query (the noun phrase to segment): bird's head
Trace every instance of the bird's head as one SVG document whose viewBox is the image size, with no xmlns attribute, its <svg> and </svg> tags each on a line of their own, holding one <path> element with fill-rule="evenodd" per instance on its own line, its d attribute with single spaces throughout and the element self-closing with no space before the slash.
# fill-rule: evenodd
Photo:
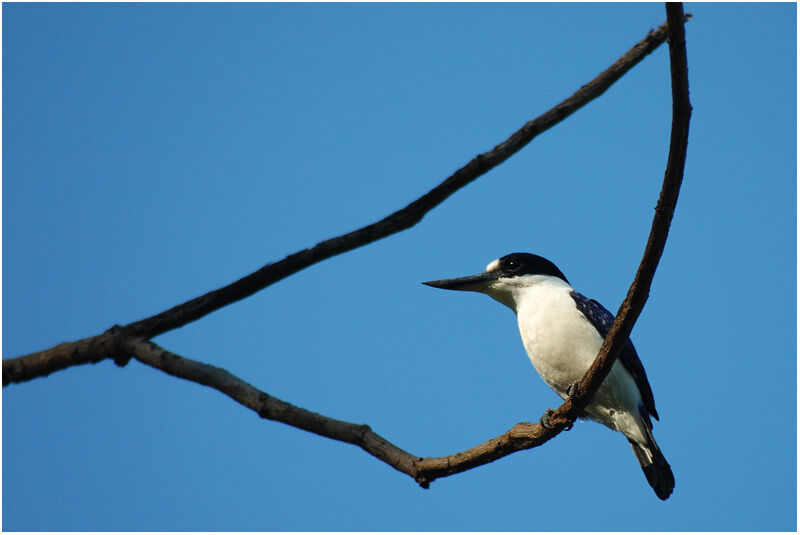
<svg viewBox="0 0 800 535">
<path fill-rule="evenodd" d="M 566 277 L 552 262 L 540 256 L 528 253 L 513 253 L 490 262 L 483 273 L 465 277 L 424 282 L 423 284 L 433 287 L 451 290 L 483 292 L 516 312 L 516 305 L 526 289 L 546 281 L 558 279 L 568 284 Z"/>
</svg>

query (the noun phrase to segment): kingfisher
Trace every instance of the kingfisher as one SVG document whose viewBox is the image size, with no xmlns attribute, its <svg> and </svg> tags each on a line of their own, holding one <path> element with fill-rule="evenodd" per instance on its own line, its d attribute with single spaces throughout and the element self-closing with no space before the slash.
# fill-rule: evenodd
<svg viewBox="0 0 800 535">
<path fill-rule="evenodd" d="M 587 298 L 572 288 L 562 271 L 546 258 L 531 253 L 513 253 L 490 262 L 484 272 L 472 276 L 424 282 L 428 286 L 451 290 L 481 292 L 507 306 L 515 313 L 523 345 L 532 364 L 544 381 L 564 400 L 574 394 L 578 383 L 594 360 L 615 317 L 597 301 Z M 673 491 L 675 481 L 671 468 L 653 437 L 651 417 L 658 420 L 653 393 L 643 366 L 631 341 L 627 340 L 612 368 L 581 417 L 594 420 L 624 435 L 628 440 L 649 484 L 661 500 L 666 500 Z M 539 421 L 547 427 L 549 411 Z"/>
</svg>

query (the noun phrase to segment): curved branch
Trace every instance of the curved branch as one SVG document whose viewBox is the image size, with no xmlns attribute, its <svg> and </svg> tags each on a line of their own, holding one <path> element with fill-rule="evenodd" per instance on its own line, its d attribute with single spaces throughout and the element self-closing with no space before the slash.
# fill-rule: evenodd
<svg viewBox="0 0 800 535">
<path fill-rule="evenodd" d="M 426 484 L 436 478 L 464 471 L 478 465 L 493 461 L 513 452 L 538 446 L 557 435 L 581 414 L 609 372 L 618 354 L 629 337 L 633 327 L 646 302 L 654 275 L 664 249 L 682 181 L 688 141 L 688 130 L 692 107 L 689 100 L 688 73 L 684 29 L 685 18 L 682 3 L 666 3 L 672 81 L 673 113 L 669 155 L 663 183 L 643 257 L 633 282 L 602 345 L 597 357 L 580 382 L 575 396 L 567 400 L 548 417 L 553 429 L 547 429 L 538 424 L 520 423 L 502 436 L 458 454 L 441 458 L 423 459 L 417 465 Z"/>
<path fill-rule="evenodd" d="M 635 278 L 596 359 L 579 384 L 577 395 L 563 403 L 549 418 L 553 428 L 545 428 L 539 424 L 519 423 L 506 433 L 463 452 L 436 458 L 421 458 L 406 452 L 372 431 L 369 427 L 330 418 L 292 405 L 269 395 L 222 369 L 178 356 L 144 339 L 132 337 L 123 329 L 114 328 L 101 336 L 55 347 L 50 352 L 81 352 L 85 363 L 104 353 L 111 353 L 121 363 L 131 357 L 171 375 L 214 388 L 265 418 L 281 422 L 322 436 L 356 445 L 398 470 L 411 476 L 422 486 L 427 488 L 431 481 L 488 463 L 520 450 L 533 448 L 556 436 L 581 413 L 606 376 L 645 304 L 654 274 L 664 248 L 683 176 L 691 111 L 688 89 L 688 75 L 681 4 L 667 4 L 671 68 L 673 84 L 673 117 L 670 150 L 664 181 L 644 254 Z M 4 362 L 4 383 L 6 379 L 6 362 Z"/>
<path fill-rule="evenodd" d="M 409 475 L 425 488 L 435 479 L 459 473 L 496 460 L 515 452 L 539 446 L 557 435 L 582 412 L 610 370 L 617 355 L 625 343 L 646 301 L 654 274 L 664 248 L 682 181 L 688 138 L 688 128 L 691 112 L 688 89 L 688 75 L 683 27 L 684 18 L 681 4 L 667 4 L 671 66 L 673 81 L 673 119 L 669 159 L 661 192 L 644 254 L 634 280 L 596 359 L 579 384 L 577 394 L 563 403 L 550 417 L 551 429 L 538 424 L 520 423 L 505 433 L 460 453 L 438 458 L 420 458 L 404 451 L 373 432 L 368 426 L 342 422 L 300 409 L 271 397 L 222 370 L 175 356 L 155 358 L 144 351 L 139 343 L 133 355 L 139 360 L 174 375 L 216 388 L 259 413 L 263 417 L 279 421 L 331 438 L 354 444 L 400 471 Z M 160 351 L 164 356 L 169 353 L 150 344 L 151 351 Z"/>
<path fill-rule="evenodd" d="M 121 338 L 120 345 L 126 354 L 147 365 L 160 370 L 170 375 L 213 388 L 227 395 L 235 401 L 257 413 L 260 417 L 279 422 L 332 439 L 353 444 L 399 471 L 411 476 L 425 489 L 433 479 L 459 472 L 487 463 L 514 452 L 539 445 L 558 433 L 537 424 L 519 423 L 507 433 L 464 452 L 441 458 L 422 458 L 406 452 L 371 430 L 368 425 L 351 423 L 324 416 L 295 406 L 269 395 L 223 369 L 179 356 L 147 340 L 134 338 Z"/>
<path fill-rule="evenodd" d="M 151 338 L 196 320 L 216 310 L 253 294 L 276 282 L 325 259 L 371 243 L 414 226 L 430 211 L 454 193 L 501 163 L 520 150 L 536 136 L 560 122 L 576 111 L 602 94 L 629 70 L 665 41 L 667 29 L 666 23 L 650 33 L 608 68 L 568 98 L 542 115 L 528 122 L 520 129 L 490 151 L 478 155 L 429 192 L 403 208 L 376 222 L 346 234 L 320 242 L 311 248 L 296 252 L 275 263 L 271 263 L 225 287 L 210 292 L 151 317 L 136 322 L 123 327 L 130 335 Z"/>
<path fill-rule="evenodd" d="M 148 339 L 196 320 L 218 309 L 249 296 L 272 284 L 320 261 L 362 246 L 414 226 L 430 211 L 458 190 L 501 163 L 518 151 L 539 134 L 555 125 L 601 94 L 629 70 L 664 42 L 667 34 L 667 23 L 651 32 L 607 69 L 554 108 L 527 123 L 520 129 L 490 151 L 479 155 L 429 192 L 405 207 L 379 221 L 347 234 L 320 242 L 312 248 L 299 251 L 275 263 L 271 263 L 230 284 L 157 314 L 122 327 L 126 335 Z M 59 345 L 47 350 L 3 361 L 3 386 L 36 378 L 70 366 L 103 360 L 94 354 L 88 359 L 79 352 L 72 351 L 76 345 L 82 347 L 88 339 Z"/>
<path fill-rule="evenodd" d="M 133 338 L 126 338 L 122 343 L 127 353 L 140 362 L 174 376 L 213 388 L 227 395 L 240 404 L 256 412 L 260 417 L 280 422 L 329 438 L 357 445 L 372 455 L 400 471 L 410 475 L 414 474 L 414 463 L 419 459 L 392 444 L 372 431 L 369 426 L 350 423 L 324 416 L 295 406 L 267 394 L 223 369 L 179 356 L 164 349 L 149 341 Z"/>
</svg>

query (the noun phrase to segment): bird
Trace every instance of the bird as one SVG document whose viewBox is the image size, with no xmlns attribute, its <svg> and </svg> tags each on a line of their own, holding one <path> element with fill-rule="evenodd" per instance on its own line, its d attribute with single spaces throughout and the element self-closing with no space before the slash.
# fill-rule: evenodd
<svg viewBox="0 0 800 535">
<path fill-rule="evenodd" d="M 533 366 L 545 382 L 564 400 L 574 394 L 578 383 L 594 360 L 614 319 L 613 315 L 597 301 L 587 298 L 574 290 L 560 269 L 550 260 L 531 253 L 512 253 L 490 262 L 484 272 L 470 276 L 424 282 L 428 286 L 444 289 L 484 293 L 512 310 L 516 315 L 522 343 Z M 628 339 L 606 378 L 581 416 L 598 422 L 624 435 L 628 440 L 650 486 L 661 500 L 666 500 L 674 490 L 675 480 L 671 468 L 655 441 L 651 417 L 658 420 L 653 393 L 643 366 L 632 342 Z M 549 409 L 539 421 L 548 427 Z"/>
</svg>

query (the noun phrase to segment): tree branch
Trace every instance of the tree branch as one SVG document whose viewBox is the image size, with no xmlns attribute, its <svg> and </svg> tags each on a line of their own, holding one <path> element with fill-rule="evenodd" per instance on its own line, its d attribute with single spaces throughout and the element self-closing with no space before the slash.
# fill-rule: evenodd
<svg viewBox="0 0 800 535">
<path fill-rule="evenodd" d="M 666 23 L 648 35 L 607 69 L 568 98 L 544 114 L 532 120 L 493 149 L 477 156 L 433 189 L 405 207 L 374 223 L 340 236 L 323 241 L 311 248 L 296 252 L 275 263 L 268 264 L 255 272 L 229 285 L 196 298 L 154 316 L 136 322 L 123 327 L 130 335 L 151 338 L 170 330 L 180 327 L 218 309 L 249 296 L 278 281 L 323 260 L 368 244 L 414 226 L 430 211 L 460 189 L 503 162 L 524 147 L 536 136 L 560 122 L 579 109 L 599 96 L 630 69 L 665 41 L 666 35 Z"/>
<path fill-rule="evenodd" d="M 150 338 L 198 319 L 207 314 L 252 294 L 313 264 L 409 228 L 456 191 L 504 161 L 523 147 L 537 135 L 555 125 L 604 92 L 611 85 L 664 41 L 666 34 L 666 24 L 650 33 L 611 66 L 567 99 L 544 114 L 527 123 L 510 137 L 490 151 L 479 155 L 432 190 L 407 206 L 377 222 L 347 234 L 321 242 L 313 247 L 295 253 L 278 262 L 266 265 L 257 271 L 235 282 L 158 314 L 123 327 L 126 335 Z M 3 362 L 3 384 L 23 381 L 48 374 L 69 366 L 102 360 L 95 352 L 85 355 L 75 350 L 93 345 L 89 342 L 99 337 L 94 337 L 71 343 L 65 343 L 47 350 Z"/>
<path fill-rule="evenodd" d="M 682 180 L 688 139 L 688 128 L 691 111 L 688 89 L 688 75 L 681 4 L 667 4 L 671 66 L 673 81 L 673 117 L 670 150 L 665 176 L 644 254 L 634 280 L 596 359 L 579 384 L 577 395 L 563 403 L 550 417 L 551 428 L 523 422 L 501 435 L 460 453 L 438 458 L 419 458 L 393 445 L 366 426 L 343 422 L 303 410 L 269 396 L 223 370 L 175 356 L 150 344 L 148 352 L 142 349 L 143 343 L 139 342 L 133 352 L 136 359 L 174 375 L 216 388 L 265 417 L 331 438 L 354 444 L 398 470 L 409 475 L 425 488 L 435 479 L 459 473 L 494 461 L 515 452 L 539 446 L 557 435 L 582 412 L 609 372 L 617 355 L 625 343 L 646 301 L 654 274 L 664 248 Z M 155 357 L 156 352 L 169 356 Z"/>
<path fill-rule="evenodd" d="M 149 341 L 133 338 L 126 338 L 122 345 L 127 353 L 140 362 L 174 376 L 213 388 L 227 395 L 240 404 L 256 412 L 260 417 L 280 422 L 332 439 L 357 445 L 372 455 L 400 471 L 414 476 L 414 463 L 419 459 L 392 444 L 372 431 L 369 426 L 350 423 L 331 418 L 297 407 L 267 394 L 223 369 L 179 356 L 164 349 Z"/>
<path fill-rule="evenodd" d="M 416 464 L 421 473 L 415 478 L 423 484 L 437 478 L 464 471 L 478 465 L 493 461 L 517 451 L 541 445 L 558 434 L 581 414 L 604 380 L 629 336 L 648 297 L 651 284 L 665 245 L 682 181 L 688 141 L 688 130 L 692 107 L 689 100 L 688 73 L 684 29 L 683 7 L 681 3 L 666 3 L 670 64 L 672 77 L 673 112 L 669 157 L 662 187 L 644 254 L 636 275 L 596 358 L 580 382 L 575 396 L 566 401 L 548 417 L 553 429 L 548 429 L 538 424 L 520 423 L 503 435 L 464 452 L 446 457 L 426 459 Z"/>
<path fill-rule="evenodd" d="M 667 23 L 651 32 L 608 68 L 568 98 L 544 114 L 526 123 L 523 127 L 493 149 L 476 157 L 422 197 L 379 221 L 338 237 L 326 240 L 309 249 L 304 249 L 266 266 L 230 284 L 157 314 L 122 327 L 125 335 L 148 339 L 196 320 L 220 308 L 247 297 L 276 282 L 325 259 L 357 248 L 414 226 L 430 211 L 458 190 L 501 163 L 518 151 L 539 134 L 555 125 L 600 95 L 629 70 L 664 42 L 667 34 Z M 94 353 L 88 358 L 74 348 L 82 348 L 97 336 L 79 341 L 61 344 L 50 349 L 3 361 L 3 385 L 31 380 L 68 367 L 103 360 Z M 123 358 L 117 364 L 125 364 Z"/>
<path fill-rule="evenodd" d="M 422 458 L 409 453 L 372 431 L 368 425 L 351 423 L 331 418 L 295 406 L 269 395 L 223 369 L 179 356 L 149 341 L 135 338 L 126 338 L 120 344 L 122 350 L 140 362 L 173 376 L 213 388 L 225 394 L 240 404 L 256 412 L 260 417 L 279 422 L 329 438 L 355 445 L 399 471 L 411 476 L 425 489 L 433 479 L 459 472 L 490 462 L 519 450 L 531 448 L 541 444 L 556 434 L 538 424 L 520 423 L 506 433 L 464 452 L 441 458 Z"/>
<path fill-rule="evenodd" d="M 125 328 L 116 327 L 99 336 L 60 345 L 40 353 L 3 362 L 3 383 L 40 376 L 71 365 L 98 361 L 111 355 L 121 364 L 131 357 L 171 375 L 214 388 L 265 418 L 281 422 L 322 436 L 356 445 L 398 470 L 411 476 L 426 489 L 431 481 L 488 463 L 520 450 L 533 448 L 556 436 L 582 412 L 610 370 L 617 355 L 625 343 L 647 299 L 654 274 L 664 248 L 683 176 L 691 111 L 688 88 L 688 74 L 683 24 L 685 19 L 682 4 L 667 4 L 666 8 L 673 96 L 673 115 L 669 157 L 662 187 L 644 254 L 634 280 L 596 359 L 579 384 L 577 394 L 563 403 L 549 418 L 553 428 L 545 428 L 539 424 L 519 423 L 506 433 L 463 452 L 436 458 L 420 458 L 402 450 L 371 430 L 369 426 L 344 422 L 296 407 L 267 394 L 222 369 L 178 356 L 141 337 L 132 335 L 144 329 L 145 335 L 153 336 L 144 320 Z M 340 239 L 358 241 L 357 234 L 393 218 L 394 214 L 381 222 L 351 234 L 323 242 L 312 249 L 301 252 L 311 256 L 303 260 L 314 262 L 315 255 L 331 253 L 328 243 Z M 210 302 L 228 297 L 212 297 L 218 292 L 237 292 L 230 289 L 242 281 L 208 294 Z M 189 306 L 191 302 L 172 309 L 181 318 L 181 307 Z M 413 215 L 404 215 L 400 218 L 423 217 L 412 210 Z M 255 276 L 267 267 L 241 280 Z M 323 253 L 313 253 L 320 246 Z"/>
<path fill-rule="evenodd" d="M 119 342 L 118 331 L 115 327 L 102 334 L 72 342 L 64 342 L 49 349 L 25 356 L 3 360 L 2 377 L 4 387 L 11 382 L 23 382 L 39 377 L 43 377 L 55 372 L 73 366 L 90 363 L 95 364 L 108 358 L 123 359 L 117 361 L 119 365 L 127 362 L 119 350 Z"/>
</svg>

